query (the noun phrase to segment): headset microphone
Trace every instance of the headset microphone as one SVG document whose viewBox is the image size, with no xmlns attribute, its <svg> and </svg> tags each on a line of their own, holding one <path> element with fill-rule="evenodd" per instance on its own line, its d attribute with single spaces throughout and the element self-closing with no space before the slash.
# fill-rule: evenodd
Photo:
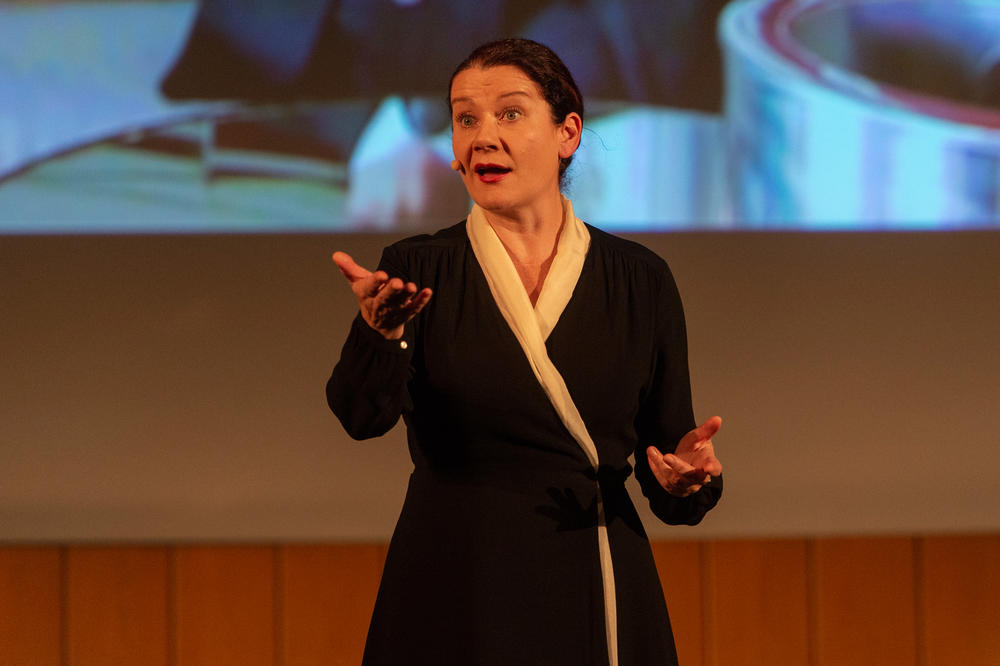
<svg viewBox="0 0 1000 666">
<path fill-rule="evenodd" d="M 451 168 L 455 171 L 460 172 L 464 174 L 465 170 L 463 166 L 459 160 L 456 159 L 451 162 Z"/>
</svg>

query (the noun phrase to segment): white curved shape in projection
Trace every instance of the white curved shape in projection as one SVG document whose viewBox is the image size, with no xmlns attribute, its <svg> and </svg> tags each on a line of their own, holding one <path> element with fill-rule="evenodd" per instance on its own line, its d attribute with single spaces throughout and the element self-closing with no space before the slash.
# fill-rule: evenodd
<svg viewBox="0 0 1000 666">
<path fill-rule="evenodd" d="M 178 122 L 228 108 L 230 104 L 170 102 L 159 93 L 159 81 L 182 45 L 197 8 L 196 2 L 184 0 L 169 2 L 143 3 L 78 3 L 0 6 L 0 180 L 45 159 L 129 132 Z"/>
<path fill-rule="evenodd" d="M 1000 31 L 1000 3 L 969 0 L 948 3 L 913 0 L 747 0 L 730 5 L 721 17 L 719 31 L 726 63 L 726 115 L 733 209 L 737 224 L 758 227 L 880 228 L 945 228 L 1000 225 L 1000 107 L 993 91 Z"/>
</svg>

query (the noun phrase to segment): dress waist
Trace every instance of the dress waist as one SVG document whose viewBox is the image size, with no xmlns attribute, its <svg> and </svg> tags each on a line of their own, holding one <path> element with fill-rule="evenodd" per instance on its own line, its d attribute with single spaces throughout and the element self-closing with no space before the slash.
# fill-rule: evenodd
<svg viewBox="0 0 1000 666">
<path fill-rule="evenodd" d="M 627 494 L 625 482 L 632 472 L 632 466 L 626 462 L 620 467 L 602 465 L 597 471 L 587 465 L 581 465 L 575 461 L 565 467 L 531 465 L 520 462 L 503 462 L 492 461 L 486 462 L 448 466 L 416 466 L 411 475 L 411 484 L 422 486 L 429 484 L 441 486 L 453 486 L 469 488 L 477 486 L 521 494 L 554 488 L 591 492 L 599 487 L 606 499 L 623 493 Z"/>
</svg>

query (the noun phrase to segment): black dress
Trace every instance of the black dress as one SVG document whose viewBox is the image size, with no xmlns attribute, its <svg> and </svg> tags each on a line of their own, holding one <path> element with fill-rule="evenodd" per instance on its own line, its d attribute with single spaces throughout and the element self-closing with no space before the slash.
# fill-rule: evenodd
<svg viewBox="0 0 1000 666">
<path fill-rule="evenodd" d="M 558 416 L 496 304 L 468 240 L 464 222 L 432 235 L 406 239 L 385 249 L 380 269 L 434 291 L 432 301 L 407 327 L 402 341 L 387 341 L 356 317 L 327 387 L 328 402 L 353 438 L 383 435 L 403 414 L 414 468 L 401 514 L 391 541 L 366 645 L 364 665 L 426 665 L 599 665 L 608 664 L 597 531 L 597 493 L 602 492 L 616 585 L 620 666 L 676 664 L 676 655 L 664 600 L 648 540 L 623 483 L 632 470 L 627 458 L 635 453 L 635 474 L 654 514 L 669 524 L 695 524 L 719 501 L 721 477 L 686 499 L 672 497 L 660 487 L 647 467 L 645 448 L 651 444 L 670 451 L 694 425 L 689 386 L 684 318 L 676 287 L 665 261 L 641 246 L 589 227 L 592 241 L 575 291 L 546 343 L 597 448 L 601 464 L 597 474 Z"/>
</svg>

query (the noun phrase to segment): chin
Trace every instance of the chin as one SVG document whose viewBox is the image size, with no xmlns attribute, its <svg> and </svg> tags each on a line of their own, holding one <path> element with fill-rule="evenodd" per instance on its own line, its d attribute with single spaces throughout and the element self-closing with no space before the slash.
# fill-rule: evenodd
<svg viewBox="0 0 1000 666">
<path fill-rule="evenodd" d="M 508 197 L 498 192 L 488 192 L 484 193 L 480 191 L 472 194 L 473 201 L 483 209 L 492 212 L 501 212 L 516 208 L 516 204 Z"/>
</svg>

